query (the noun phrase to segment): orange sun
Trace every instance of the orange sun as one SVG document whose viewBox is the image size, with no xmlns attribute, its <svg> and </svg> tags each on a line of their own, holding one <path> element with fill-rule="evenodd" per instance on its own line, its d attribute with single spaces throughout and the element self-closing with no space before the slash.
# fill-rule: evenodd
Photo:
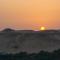
<svg viewBox="0 0 60 60">
<path fill-rule="evenodd" d="M 41 27 L 40 30 L 43 31 L 47 29 L 45 27 Z"/>
</svg>

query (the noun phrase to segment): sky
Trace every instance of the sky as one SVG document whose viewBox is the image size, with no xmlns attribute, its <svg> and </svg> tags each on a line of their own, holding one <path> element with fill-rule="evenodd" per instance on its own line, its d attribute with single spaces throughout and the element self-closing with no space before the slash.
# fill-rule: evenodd
<svg viewBox="0 0 60 60">
<path fill-rule="evenodd" d="M 41 26 L 47 27 L 45 28 L 48 29 L 60 29 L 60 0 L 0 0 L 0 29 L 6 28 L 21 29 L 34 29 L 35 31 L 35 29 L 39 30 Z"/>
</svg>

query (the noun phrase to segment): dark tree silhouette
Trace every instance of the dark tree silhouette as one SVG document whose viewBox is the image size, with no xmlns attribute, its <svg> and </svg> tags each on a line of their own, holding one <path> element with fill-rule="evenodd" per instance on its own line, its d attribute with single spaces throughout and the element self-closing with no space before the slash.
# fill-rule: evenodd
<svg viewBox="0 0 60 60">
<path fill-rule="evenodd" d="M 29 54 L 25 52 L 22 52 L 14 54 L 4 54 L 0 53 L 0 60 L 60 60 L 60 49 L 54 51 L 53 52 L 41 51 L 39 53 L 35 53 Z"/>
<path fill-rule="evenodd" d="M 1 32 L 10 32 L 15 31 L 15 30 L 8 28 L 5 29 Z"/>
</svg>

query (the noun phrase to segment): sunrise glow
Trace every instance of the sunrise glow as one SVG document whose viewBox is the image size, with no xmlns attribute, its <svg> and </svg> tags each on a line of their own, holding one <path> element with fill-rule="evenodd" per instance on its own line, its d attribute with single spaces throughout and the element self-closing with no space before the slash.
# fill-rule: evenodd
<svg viewBox="0 0 60 60">
<path fill-rule="evenodd" d="M 43 31 L 47 29 L 45 27 L 41 27 L 40 30 Z"/>
<path fill-rule="evenodd" d="M 49 29 L 53 29 L 60 28 L 60 0 L 0 0 L 0 29 L 4 28 L 8 28 L 21 29 L 29 29 L 30 30 L 34 28 L 35 30 L 39 30 L 40 28 L 40 26 L 46 26 L 48 30 Z M 41 30 L 44 30 L 46 28 L 42 27 Z"/>
</svg>

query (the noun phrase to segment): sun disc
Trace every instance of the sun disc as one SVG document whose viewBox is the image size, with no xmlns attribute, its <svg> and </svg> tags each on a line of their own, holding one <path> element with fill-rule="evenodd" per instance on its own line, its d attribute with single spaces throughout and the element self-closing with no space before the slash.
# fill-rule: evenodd
<svg viewBox="0 0 60 60">
<path fill-rule="evenodd" d="M 41 27 L 40 29 L 41 31 L 46 30 L 45 27 Z"/>
</svg>

